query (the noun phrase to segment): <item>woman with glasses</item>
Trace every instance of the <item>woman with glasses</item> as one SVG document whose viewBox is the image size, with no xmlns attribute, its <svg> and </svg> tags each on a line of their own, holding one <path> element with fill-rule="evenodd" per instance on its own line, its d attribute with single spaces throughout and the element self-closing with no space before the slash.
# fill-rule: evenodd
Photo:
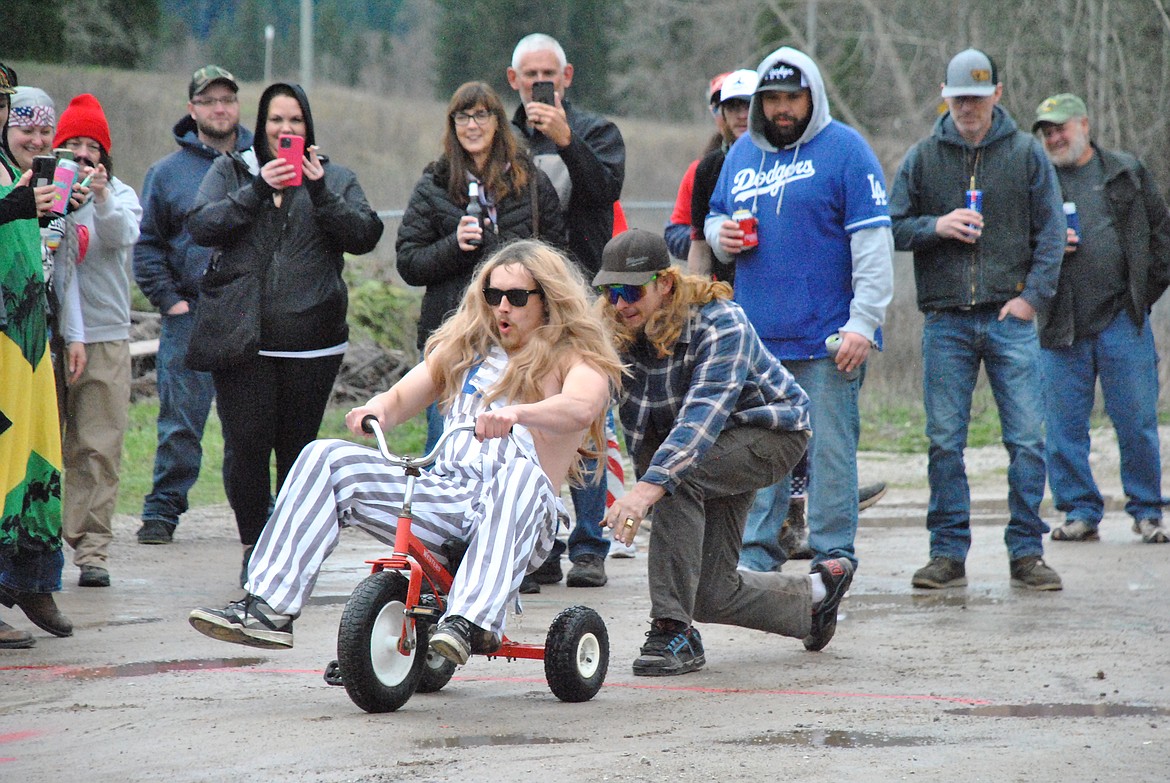
<svg viewBox="0 0 1170 783">
<path fill-rule="evenodd" d="M 398 272 L 407 284 L 426 287 L 418 327 L 418 346 L 421 351 L 431 333 L 456 309 L 477 265 L 505 241 L 535 237 L 561 247 L 566 239 L 559 200 L 550 179 L 535 166 L 510 131 L 503 104 L 493 89 L 483 82 L 468 82 L 457 88 L 448 105 L 442 153 L 437 161 L 428 164 L 414 189 L 398 232 L 396 246 Z M 441 433 L 442 418 L 434 406 L 428 408 L 428 451 Z M 474 182 L 482 217 L 469 216 L 469 187 Z"/>
<path fill-rule="evenodd" d="M 217 249 L 202 287 L 206 293 L 209 281 L 255 274 L 260 278 L 259 351 L 240 360 L 219 361 L 211 370 L 226 449 L 233 456 L 225 471 L 225 489 L 238 524 L 245 572 L 250 554 L 268 518 L 271 501 L 270 460 L 275 452 L 278 490 L 303 447 L 315 439 L 347 346 L 347 290 L 342 275 L 346 254 L 363 254 L 375 249 L 384 225 L 369 204 L 355 174 L 318 153 L 309 101 L 299 85 L 277 83 L 267 87 L 260 98 L 253 144 L 258 172 L 238 152 L 218 157 L 203 179 L 188 218 L 187 228 L 196 244 Z M 278 155 L 282 136 L 298 136 L 305 146 L 299 173 L 294 163 Z M 190 345 L 226 342 L 201 330 L 197 321 Z M 206 316 L 207 300 L 201 296 L 199 308 Z"/>
</svg>

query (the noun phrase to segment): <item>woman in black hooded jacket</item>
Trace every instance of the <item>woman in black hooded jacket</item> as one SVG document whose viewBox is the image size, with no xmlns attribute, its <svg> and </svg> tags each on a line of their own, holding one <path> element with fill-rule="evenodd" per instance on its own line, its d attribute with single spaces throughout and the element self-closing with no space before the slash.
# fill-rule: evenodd
<svg viewBox="0 0 1170 783">
<path fill-rule="evenodd" d="M 315 438 L 347 345 L 347 292 L 342 276 L 345 253 L 363 254 L 375 248 L 384 226 L 370 206 L 353 172 L 317 154 L 313 121 L 307 97 L 298 85 L 278 83 L 267 87 L 260 98 L 254 144 L 258 173 L 239 154 L 220 156 L 204 178 L 186 225 L 196 244 L 219 248 L 212 267 L 241 268 L 253 265 L 264 269 L 260 301 L 260 341 L 258 354 L 227 368 L 212 371 L 225 444 L 225 489 L 237 521 L 246 567 L 249 554 L 267 520 L 271 493 L 270 458 L 275 451 L 279 489 L 302 448 Z M 302 185 L 288 186 L 295 167 L 275 155 L 280 134 L 296 134 L 305 138 Z"/>
<path fill-rule="evenodd" d="M 511 132 L 503 105 L 495 91 L 484 82 L 468 82 L 458 88 L 449 102 L 441 157 L 428 165 L 414 189 L 398 231 L 396 247 L 398 273 L 408 285 L 426 286 L 418 327 L 418 346 L 421 351 L 431 333 L 456 309 L 477 265 L 506 241 L 524 238 L 539 238 L 551 244 L 564 247 L 566 241 L 564 223 L 556 191 L 548 177 L 534 166 Z M 467 214 L 469 183 L 477 183 L 483 218 L 482 225 Z M 441 417 L 428 408 L 428 449 L 441 433 Z"/>
</svg>

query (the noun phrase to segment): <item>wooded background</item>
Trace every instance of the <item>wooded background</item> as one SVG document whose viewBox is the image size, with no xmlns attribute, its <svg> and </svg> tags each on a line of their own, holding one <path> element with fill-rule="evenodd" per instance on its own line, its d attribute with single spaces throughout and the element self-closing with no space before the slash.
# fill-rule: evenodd
<svg viewBox="0 0 1170 783">
<path fill-rule="evenodd" d="M 560 38 L 578 72 L 572 92 L 582 105 L 619 116 L 680 120 L 702 118 L 704 88 L 711 75 L 740 67 L 754 67 L 766 53 L 786 43 L 814 54 L 825 74 L 834 115 L 866 132 L 888 166 L 893 166 L 909 144 L 923 133 L 938 110 L 938 88 L 949 56 L 970 45 L 986 50 L 996 61 L 1006 87 L 1004 103 L 1022 125 L 1029 125 L 1035 106 L 1047 95 L 1067 90 L 1083 95 L 1090 109 L 1095 135 L 1104 145 L 1131 150 L 1148 161 L 1165 188 L 1170 170 L 1161 149 L 1170 110 L 1170 19 L 1164 0 L 973 0 L 959 4 L 898 0 L 330 0 L 315 0 L 315 80 L 389 94 L 445 99 L 464 80 L 483 77 L 504 90 L 503 71 L 515 42 L 527 32 L 544 31 Z M 1 58 L 187 72 L 211 60 L 223 64 L 245 80 L 262 77 L 265 25 L 276 28 L 273 62 L 276 79 L 298 77 L 299 0 L 4 0 L 5 35 L 0 50 Z"/>
<path fill-rule="evenodd" d="M 681 174 L 711 131 L 705 92 L 712 74 L 755 65 L 769 52 L 785 43 L 814 54 L 825 76 L 833 115 L 865 133 L 891 178 L 909 146 L 928 133 L 940 107 L 939 89 L 949 57 L 970 45 L 983 49 L 996 60 L 1005 89 L 1003 104 L 1024 128 L 1030 127 L 1036 105 L 1050 94 L 1069 90 L 1086 98 L 1096 138 L 1102 145 L 1134 151 L 1153 171 L 1164 193 L 1170 185 L 1170 158 L 1165 152 L 1170 99 L 1170 20 L 1164 0 L 972 0 L 958 6 L 914 0 L 642 0 L 635 2 L 591 0 L 315 0 L 316 40 L 314 111 L 327 152 L 357 171 L 375 209 L 401 209 L 424 164 L 438 155 L 445 102 L 455 86 L 471 78 L 491 81 L 512 107 L 516 105 L 503 75 L 516 40 L 533 31 L 548 32 L 561 40 L 577 70 L 570 93 L 578 104 L 614 116 L 627 141 L 627 178 L 622 201 L 672 201 Z M 273 78 L 298 80 L 299 0 L 2 0 L 6 33 L 0 44 L 0 61 L 17 62 L 23 82 L 45 88 L 63 106 L 77 92 L 94 91 L 104 102 L 114 134 L 119 175 L 138 189 L 146 166 L 174 148 L 168 130 L 184 110 L 186 82 L 195 68 L 212 61 L 226 66 L 240 78 L 242 119 L 251 125 L 263 75 L 264 25 L 274 25 Z M 921 412 L 920 321 L 908 256 L 898 254 L 895 301 L 887 314 L 886 350 L 872 361 L 863 402 Z M 1170 306 L 1163 300 L 1153 314 L 1160 348 L 1164 407 L 1170 407 Z M 392 281 L 395 220 L 388 218 L 385 238 L 368 262 L 371 273 Z M 631 224 L 658 231 L 668 211 L 639 209 L 631 213 Z M 78 69 L 78 65 L 115 66 L 129 71 Z M 69 67 L 29 65 L 28 61 L 62 63 Z"/>
</svg>

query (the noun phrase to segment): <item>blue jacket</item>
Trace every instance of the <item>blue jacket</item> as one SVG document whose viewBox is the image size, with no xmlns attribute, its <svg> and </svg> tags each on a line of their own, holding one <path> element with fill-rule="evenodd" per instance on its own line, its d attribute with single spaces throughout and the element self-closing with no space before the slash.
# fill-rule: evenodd
<svg viewBox="0 0 1170 783">
<path fill-rule="evenodd" d="M 188 116 L 177 122 L 172 131 L 180 149 L 154 163 L 147 172 L 143 187 L 141 232 L 133 254 L 133 273 L 139 287 L 155 307 L 164 313 L 181 300 L 193 302 L 198 299 L 200 281 L 211 257 L 212 249 L 195 245 L 186 229 L 186 215 L 193 203 L 201 182 L 220 152 L 202 143 L 198 138 L 194 120 Z M 236 150 L 242 152 L 252 147 L 253 133 L 237 124 Z"/>
</svg>

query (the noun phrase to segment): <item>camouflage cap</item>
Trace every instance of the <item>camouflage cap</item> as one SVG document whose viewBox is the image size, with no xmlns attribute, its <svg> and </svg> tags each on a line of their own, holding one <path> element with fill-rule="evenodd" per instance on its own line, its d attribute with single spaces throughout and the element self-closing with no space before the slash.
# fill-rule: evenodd
<svg viewBox="0 0 1170 783">
<path fill-rule="evenodd" d="M 216 82 L 225 82 L 234 92 L 238 92 L 238 85 L 233 74 L 218 65 L 207 65 L 194 72 L 189 87 L 189 98 L 192 98 L 202 92 Z"/>
<path fill-rule="evenodd" d="M 1045 99 L 1036 109 L 1036 117 L 1031 129 L 1034 133 L 1042 123 L 1048 123 L 1059 125 L 1063 124 L 1071 119 L 1088 116 L 1087 108 L 1082 99 L 1072 93 L 1061 93 Z"/>
</svg>

